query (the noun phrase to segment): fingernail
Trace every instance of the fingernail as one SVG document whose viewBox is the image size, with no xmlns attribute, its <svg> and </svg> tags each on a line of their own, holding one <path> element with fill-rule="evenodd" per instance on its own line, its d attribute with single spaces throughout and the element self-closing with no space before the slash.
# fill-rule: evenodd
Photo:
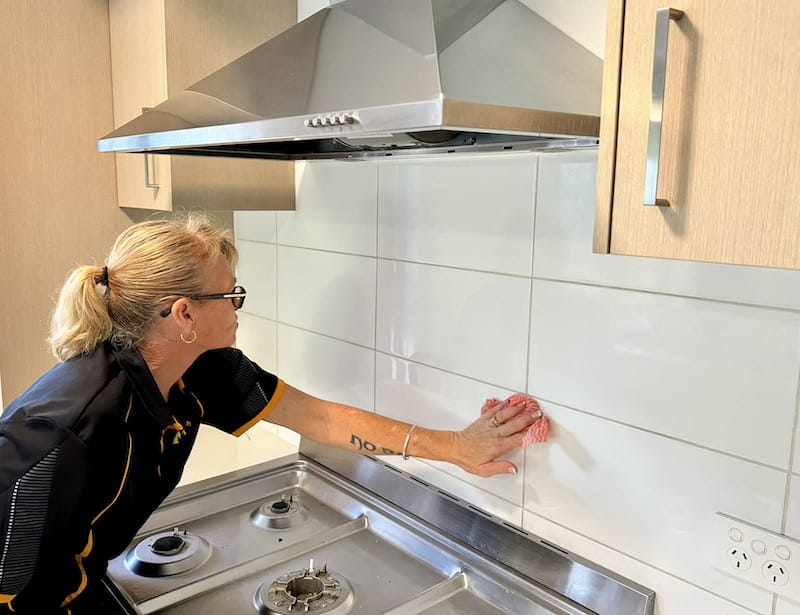
<svg viewBox="0 0 800 615">
<path fill-rule="evenodd" d="M 516 467 L 512 466 L 511 466 L 508 471 L 509 473 L 513 475 L 517 475 L 517 471 Z"/>
</svg>

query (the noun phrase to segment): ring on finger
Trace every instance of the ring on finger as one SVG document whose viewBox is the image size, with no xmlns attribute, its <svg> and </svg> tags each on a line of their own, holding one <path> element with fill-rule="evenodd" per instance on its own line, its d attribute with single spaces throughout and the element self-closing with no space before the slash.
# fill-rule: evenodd
<svg viewBox="0 0 800 615">
<path fill-rule="evenodd" d="M 500 422 L 499 424 L 497 420 L 495 415 L 491 417 L 491 422 L 494 427 L 496 428 L 500 426 Z"/>
</svg>

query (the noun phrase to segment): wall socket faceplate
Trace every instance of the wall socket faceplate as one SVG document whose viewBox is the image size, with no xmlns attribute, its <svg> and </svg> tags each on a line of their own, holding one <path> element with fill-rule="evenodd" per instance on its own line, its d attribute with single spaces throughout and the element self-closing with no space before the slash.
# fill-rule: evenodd
<svg viewBox="0 0 800 615">
<path fill-rule="evenodd" d="M 800 601 L 800 541 L 785 536 L 718 512 L 715 516 L 715 531 L 713 563 L 715 567 L 735 577 L 796 601 Z"/>
</svg>

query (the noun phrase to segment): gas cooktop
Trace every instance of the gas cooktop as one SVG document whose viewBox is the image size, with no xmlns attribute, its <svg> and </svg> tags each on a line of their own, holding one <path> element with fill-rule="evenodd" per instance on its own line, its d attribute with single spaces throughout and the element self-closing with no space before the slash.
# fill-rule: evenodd
<svg viewBox="0 0 800 615">
<path fill-rule="evenodd" d="M 297 454 L 178 489 L 150 518 L 132 544 L 109 565 L 107 585 L 128 613 L 182 615 L 202 613 L 292 615 L 303 612 L 318 615 L 507 614 L 560 615 L 652 615 L 654 600 L 653 592 L 536 537 L 379 460 L 323 447 L 304 440 Z"/>
</svg>

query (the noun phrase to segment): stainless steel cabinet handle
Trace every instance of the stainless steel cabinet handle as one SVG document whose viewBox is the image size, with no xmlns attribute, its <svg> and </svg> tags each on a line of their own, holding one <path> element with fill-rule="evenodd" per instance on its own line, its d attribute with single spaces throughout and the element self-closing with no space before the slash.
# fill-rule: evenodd
<svg viewBox="0 0 800 615">
<path fill-rule="evenodd" d="M 644 199 L 644 206 L 669 206 L 669 201 L 657 197 L 664 100 L 669 32 L 670 20 L 680 20 L 685 12 L 671 8 L 663 8 L 656 11 L 656 20 L 652 84 L 652 90 L 647 147 L 647 156 Z"/>
<path fill-rule="evenodd" d="M 155 165 L 155 160 L 152 161 L 153 167 L 152 177 L 151 179 L 150 166 L 150 155 L 145 152 L 144 154 L 145 176 L 145 187 L 157 189 L 160 187 L 156 180 Z M 141 107 L 142 113 L 150 111 L 153 107 Z"/>
<path fill-rule="evenodd" d="M 153 168 L 152 179 L 151 181 L 150 164 L 151 155 L 147 153 L 144 153 L 145 177 L 145 183 L 146 187 L 151 188 L 157 189 L 160 187 L 156 180 L 155 173 L 155 160 L 153 160 Z"/>
</svg>

